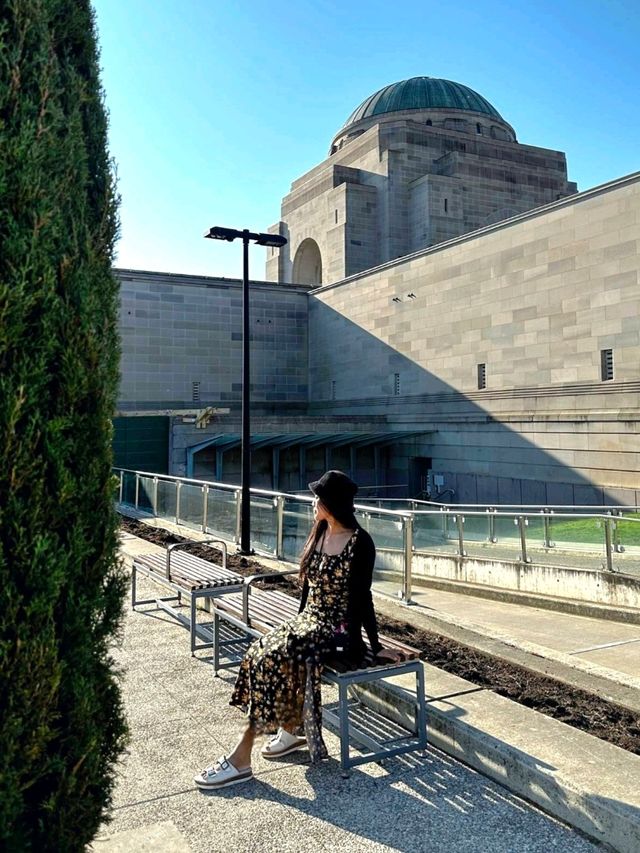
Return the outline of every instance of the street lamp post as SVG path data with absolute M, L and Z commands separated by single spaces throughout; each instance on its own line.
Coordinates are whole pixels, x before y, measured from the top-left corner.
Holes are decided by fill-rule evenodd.
M 249 555 L 253 553 L 250 542 L 250 480 L 251 474 L 250 435 L 250 333 L 249 316 L 250 312 L 249 295 L 249 243 L 254 242 L 260 246 L 280 248 L 287 244 L 287 239 L 277 234 L 253 233 L 247 229 L 239 230 L 214 226 L 203 237 L 231 242 L 239 237 L 243 242 L 243 312 L 242 353 L 242 413 L 241 468 L 241 537 L 239 553 L 243 555 Z

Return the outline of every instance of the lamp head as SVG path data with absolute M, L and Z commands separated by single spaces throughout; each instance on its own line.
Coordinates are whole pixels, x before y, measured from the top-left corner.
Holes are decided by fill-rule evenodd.
M 268 247 L 280 248 L 287 244 L 287 238 L 277 234 L 273 234 L 259 233 L 255 241 L 257 245 Z
M 222 240 L 230 242 L 242 235 L 242 232 L 232 229 L 219 226 L 211 227 L 208 232 L 204 234 L 204 237 L 212 239 Z

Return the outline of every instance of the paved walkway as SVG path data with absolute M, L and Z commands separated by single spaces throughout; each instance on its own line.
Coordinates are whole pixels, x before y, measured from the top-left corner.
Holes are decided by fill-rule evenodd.
M 420 587 L 416 584 L 413 588 L 412 598 L 417 610 L 428 616 L 439 618 L 452 623 L 472 627 L 485 635 L 499 638 L 521 647 L 535 646 L 539 652 L 558 652 L 566 661 L 566 656 L 572 656 L 577 667 L 582 662 L 604 668 L 620 674 L 622 681 L 625 675 L 640 688 L 640 625 L 631 624 L 568 614 L 562 612 L 431 588 Z M 392 596 L 398 586 L 386 581 L 375 585 L 379 591 Z
M 457 594 L 445 591 L 420 589 L 414 590 L 416 602 L 432 611 L 446 613 L 471 621 L 489 630 L 506 633 L 515 640 L 537 644 L 629 675 L 640 679 L 640 625 L 630 625 L 599 619 L 571 615 L 533 607 Z
M 337 737 L 326 732 L 331 758 L 316 768 L 309 765 L 305 753 L 298 753 L 274 765 L 256 755 L 253 782 L 213 794 L 201 793 L 192 787 L 192 774 L 232 745 L 242 726 L 242 715 L 228 705 L 233 679 L 231 672 L 214 680 L 209 661 L 190 658 L 187 632 L 164 613 L 150 609 L 145 612 L 127 613 L 124 640 L 114 655 L 124 674 L 124 694 L 132 735 L 129 753 L 122 762 L 111 823 L 93 845 L 96 853 L 152 851 L 179 853 L 190 850 L 221 851 L 373 851 L 472 853 L 546 853 L 555 849 L 570 853 L 588 853 L 598 846 L 543 814 L 497 784 L 431 747 L 422 757 L 403 757 L 389 761 L 384 767 L 374 764 L 355 769 L 348 780 L 341 779 Z

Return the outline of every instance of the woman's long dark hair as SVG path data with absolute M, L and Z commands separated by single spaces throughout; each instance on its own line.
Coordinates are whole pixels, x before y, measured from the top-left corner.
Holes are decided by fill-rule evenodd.
M 303 547 L 300 559 L 300 568 L 299 579 L 303 583 L 306 577 L 310 560 L 319 542 L 324 535 L 328 527 L 327 520 L 315 520 L 308 537 Z M 351 512 L 334 515 L 334 518 L 346 528 L 355 530 L 360 527 L 352 510 Z

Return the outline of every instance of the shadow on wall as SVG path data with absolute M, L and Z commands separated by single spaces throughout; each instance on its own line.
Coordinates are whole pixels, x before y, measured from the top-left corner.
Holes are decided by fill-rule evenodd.
M 423 430 L 429 434 L 393 448 L 397 470 L 406 473 L 410 458 L 430 458 L 433 472 L 443 477 L 439 490 L 452 489 L 455 493 L 452 503 L 572 504 L 576 505 L 637 504 L 640 497 L 639 479 L 628 474 L 638 469 L 637 454 L 629 451 L 632 427 L 615 417 L 598 419 L 609 426 L 605 432 L 593 429 L 594 418 L 584 400 L 592 388 L 504 389 L 463 393 L 400 352 L 409 323 L 382 316 L 374 321 L 398 348 L 384 342 L 314 296 L 309 297 L 310 414 L 345 415 L 385 415 L 389 429 Z M 598 400 L 598 409 L 606 409 L 606 396 Z M 589 471 L 599 471 L 599 482 L 592 480 Z M 478 369 L 469 356 L 469 371 Z M 607 388 L 595 389 L 605 396 Z

